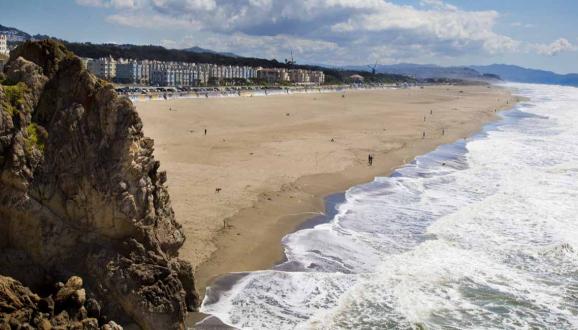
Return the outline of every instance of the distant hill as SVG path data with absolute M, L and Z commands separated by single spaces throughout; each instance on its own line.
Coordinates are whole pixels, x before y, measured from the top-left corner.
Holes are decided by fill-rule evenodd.
M 481 79 L 484 77 L 478 71 L 465 67 L 445 67 L 434 65 L 403 64 L 397 64 L 395 65 L 381 65 L 376 68 L 377 72 L 404 74 L 412 76 L 418 79 L 442 78 L 455 79 Z
M 558 74 L 550 71 L 530 69 L 513 65 L 495 64 L 494 65 L 482 66 L 472 66 L 470 67 L 482 73 L 493 74 L 497 74 L 505 80 L 515 82 L 546 84 L 553 84 L 573 86 L 578 86 L 578 74 Z
M 195 47 L 187 48 L 183 49 L 183 50 L 195 53 L 202 53 L 217 54 L 235 58 L 242 57 L 233 53 L 227 52 L 218 52 L 208 49 L 203 48 L 196 46 Z
M 459 66 L 453 67 L 446 67 L 435 65 L 426 65 L 403 63 L 405 64 L 383 65 L 377 65 L 375 68 L 378 73 L 396 74 L 409 76 L 419 80 L 440 79 L 460 80 L 483 81 L 495 81 L 500 80 L 500 77 L 495 75 L 485 75 L 469 67 L 463 67 Z M 371 66 L 353 66 L 347 68 L 361 70 L 371 70 Z
M 27 33 L 15 28 L 6 26 L 0 25 L 0 33 L 8 36 L 8 42 L 22 42 L 28 40 L 29 40 L 33 37 Z

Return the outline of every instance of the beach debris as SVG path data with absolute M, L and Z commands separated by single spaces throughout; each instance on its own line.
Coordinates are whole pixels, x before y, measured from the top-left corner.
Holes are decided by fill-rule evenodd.
M 286 116 L 290 116 L 290 113 L 286 113 Z
M 218 187 L 215 189 L 215 193 L 220 193 L 222 189 L 223 188 Z

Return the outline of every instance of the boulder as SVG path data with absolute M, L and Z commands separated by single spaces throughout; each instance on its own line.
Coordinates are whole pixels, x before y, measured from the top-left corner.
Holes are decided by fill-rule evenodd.
M 99 329 L 99 323 L 97 318 L 89 318 L 87 310 L 83 304 L 61 308 L 54 306 L 54 297 L 51 295 L 41 298 L 27 287 L 18 281 L 12 278 L 0 275 L 0 329 L 62 329 Z M 56 295 L 61 292 L 67 285 L 72 288 L 78 288 L 75 292 L 82 291 L 84 294 L 84 289 L 77 286 L 83 282 L 79 277 L 74 276 L 64 285 L 60 289 Z M 101 325 L 104 328 L 109 323 Z

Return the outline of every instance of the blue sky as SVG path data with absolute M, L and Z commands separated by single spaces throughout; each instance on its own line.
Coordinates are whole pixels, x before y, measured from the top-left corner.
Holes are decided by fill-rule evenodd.
M 305 0 L 20 0 L 0 0 L 0 24 L 16 27 L 32 34 L 46 34 L 73 41 L 157 44 L 172 48 L 182 48 L 196 46 L 248 56 L 283 59 L 293 50 L 299 63 L 321 63 L 335 65 L 378 63 L 387 64 L 405 62 L 451 65 L 506 63 L 551 70 L 562 73 L 578 72 L 578 0 L 525 1 L 521 0 Z

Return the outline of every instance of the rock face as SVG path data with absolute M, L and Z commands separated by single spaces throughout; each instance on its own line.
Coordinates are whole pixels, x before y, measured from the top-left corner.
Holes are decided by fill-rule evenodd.
M 143 135 L 141 121 L 131 102 L 117 95 L 111 86 L 90 74 L 79 59 L 55 41 L 26 42 L 14 51 L 4 69 L 5 79 L 0 89 L 0 273 L 17 278 L 33 289 L 40 288 L 51 281 L 64 279 L 75 274 L 82 276 L 89 291 L 101 301 L 104 312 L 112 319 L 123 321 L 132 320 L 145 329 L 181 329 L 186 311 L 196 308 L 197 303 L 191 265 L 176 258 L 185 238 L 175 218 L 165 185 L 166 173 L 158 171 L 160 163 L 153 158 L 153 141 Z

